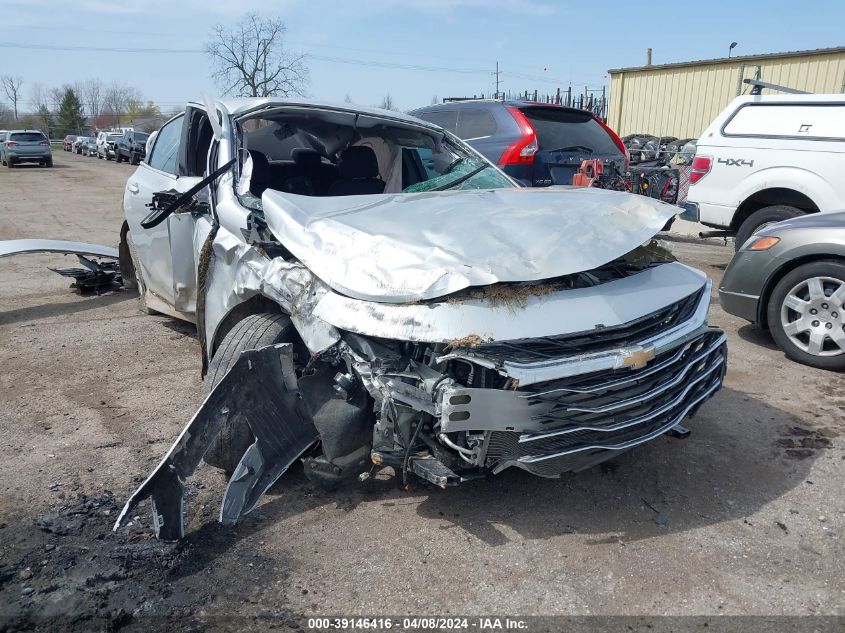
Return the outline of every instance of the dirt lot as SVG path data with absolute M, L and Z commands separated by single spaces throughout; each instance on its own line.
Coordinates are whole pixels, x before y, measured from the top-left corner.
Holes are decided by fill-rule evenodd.
M 131 490 L 155 465 L 199 404 L 199 350 L 191 327 L 166 317 L 141 315 L 133 292 L 80 297 L 45 267 L 72 263 L 56 255 L 0 259 L 0 476 L 5 485 L 0 508 L 0 630 L 34 627 L 141 629 L 163 616 L 183 626 L 210 616 L 275 615 L 278 627 L 305 626 L 302 615 L 453 614 L 845 614 L 845 376 L 802 367 L 785 359 L 763 332 L 723 313 L 714 299 L 711 321 L 727 330 L 731 356 L 725 388 L 690 421 L 690 439 L 660 438 L 609 466 L 551 482 L 516 471 L 449 491 L 399 491 L 387 471 L 362 484 L 355 482 L 329 496 L 312 490 L 299 472 L 289 473 L 237 529 L 219 527 L 215 519 L 225 482 L 217 472 L 206 467 L 191 482 L 187 506 L 190 536 L 178 546 L 151 540 L 147 506 L 127 529 L 110 532 L 117 511 Z M 0 170 L 0 239 L 42 236 L 116 245 L 121 221 L 120 203 L 124 181 L 134 168 L 58 152 L 53 170 L 33 167 Z M 704 269 L 717 283 L 731 252 L 720 244 L 674 244 L 681 260 Z

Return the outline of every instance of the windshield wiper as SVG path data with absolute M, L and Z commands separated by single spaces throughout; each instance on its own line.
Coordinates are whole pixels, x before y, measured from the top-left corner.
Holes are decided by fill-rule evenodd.
M 570 146 L 566 146 L 559 148 L 548 150 L 546 151 L 553 152 L 581 151 L 583 151 L 592 154 L 594 150 L 589 147 L 581 145 L 572 145 Z
M 430 191 L 443 191 L 449 189 L 462 183 L 468 180 L 482 171 L 488 168 L 490 165 L 481 165 L 481 166 L 448 183 L 444 185 L 434 188 Z

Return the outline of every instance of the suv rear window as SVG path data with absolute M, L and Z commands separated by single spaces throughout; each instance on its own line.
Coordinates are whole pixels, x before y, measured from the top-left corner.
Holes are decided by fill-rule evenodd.
M 536 130 L 540 150 L 553 150 L 573 146 L 582 146 L 590 148 L 595 154 L 621 154 L 619 147 L 600 124 L 587 112 L 581 113 L 555 107 L 524 107 L 519 109 Z
M 438 110 L 419 113 L 414 116 L 439 126 L 453 133 L 456 133 L 457 117 L 457 111 L 453 109 L 454 110 Z
M 39 142 L 47 139 L 42 133 L 38 132 L 24 132 L 22 133 L 14 133 L 10 134 L 9 140 L 20 142 Z
M 495 119 L 489 111 L 478 108 L 463 108 L 458 111 L 457 130 L 456 135 L 460 138 L 466 140 L 492 136 L 497 130 Z

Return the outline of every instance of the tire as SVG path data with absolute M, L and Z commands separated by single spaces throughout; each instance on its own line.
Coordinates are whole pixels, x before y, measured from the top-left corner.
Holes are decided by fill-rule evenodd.
M 9 169 L 13 168 L 13 162 L 9 159 L 8 158 L 6 164 Z
M 767 303 L 767 318 L 770 331 L 776 343 L 791 360 L 820 369 L 845 371 L 845 262 L 828 260 L 805 263 L 786 274 L 776 285 Z M 835 291 L 837 296 L 832 302 L 830 298 Z M 821 340 L 821 345 L 814 351 L 813 344 L 818 345 Z M 811 284 L 817 288 L 814 294 L 811 290 Z
M 203 398 L 207 396 L 233 365 L 242 351 L 279 343 L 299 341 L 297 335 L 289 316 L 276 313 L 259 313 L 248 316 L 236 324 L 226 335 L 212 357 L 203 386 Z M 246 421 L 237 416 L 231 416 L 204 456 L 205 462 L 230 474 L 234 471 L 244 453 L 254 443 L 254 438 Z
M 738 251 L 742 246 L 753 234 L 766 225 L 797 217 L 803 215 L 803 211 L 795 207 L 784 205 L 775 205 L 762 208 L 754 212 L 742 222 L 737 231 L 735 238 L 735 250 Z
M 120 162 L 121 164 L 121 155 L 118 153 L 116 153 L 115 156 L 115 162 L 119 164 Z
M 52 168 L 53 166 L 53 162 L 52 158 L 47 161 L 46 160 L 45 166 L 49 168 Z

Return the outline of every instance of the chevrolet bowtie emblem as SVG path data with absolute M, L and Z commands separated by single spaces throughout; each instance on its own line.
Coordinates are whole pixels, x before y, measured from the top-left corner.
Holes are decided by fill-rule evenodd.
M 634 348 L 625 351 L 621 364 L 621 367 L 627 367 L 633 370 L 645 367 L 655 356 L 654 348 Z

